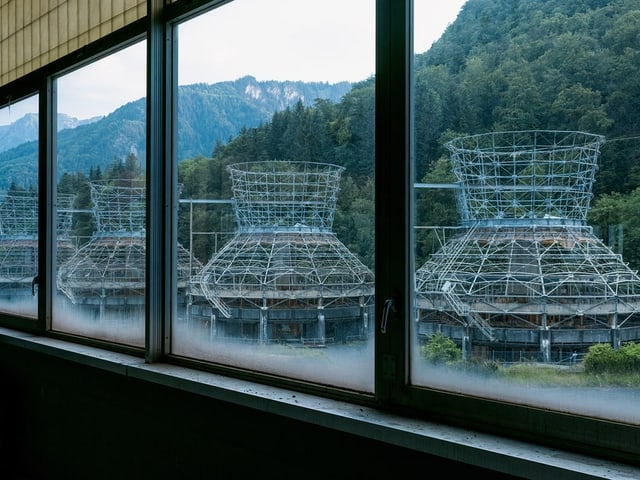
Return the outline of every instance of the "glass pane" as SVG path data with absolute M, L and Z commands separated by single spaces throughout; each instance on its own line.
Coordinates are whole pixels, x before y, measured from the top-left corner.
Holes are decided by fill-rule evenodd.
M 373 225 L 375 1 L 238 0 L 179 25 L 177 153 L 179 187 L 177 313 L 172 325 L 172 354 L 370 392 L 373 387 Z M 202 44 L 216 46 L 202 55 Z
M 145 290 L 145 211 L 146 206 L 145 171 L 146 140 L 145 67 L 146 52 L 144 43 L 139 43 L 57 79 L 57 112 L 59 129 L 56 140 L 56 208 L 58 235 L 56 251 L 56 286 L 53 308 L 52 329 L 135 346 L 144 346 Z
M 37 318 L 37 287 L 34 281 L 38 273 L 38 95 L 34 95 L 4 108 L 0 109 L 0 300 L 0 311 Z
M 465 3 L 455 23 L 433 46 L 417 44 L 414 74 L 415 147 L 415 320 L 412 324 L 411 383 L 634 424 L 640 423 L 640 411 L 637 407 L 640 378 L 640 289 L 637 215 L 640 210 L 638 168 L 627 160 L 637 149 L 636 125 L 628 121 L 623 104 L 639 92 L 625 78 L 638 78 L 638 63 L 628 61 L 626 54 L 637 46 L 635 37 L 625 35 L 626 9 L 612 11 L 608 5 L 554 11 L 553 27 L 547 15 L 527 13 L 528 3 L 519 3 L 506 13 L 490 2 Z M 415 32 L 426 32 L 438 8 L 427 0 L 415 1 Z M 596 32 L 576 26 L 591 22 L 601 25 Z

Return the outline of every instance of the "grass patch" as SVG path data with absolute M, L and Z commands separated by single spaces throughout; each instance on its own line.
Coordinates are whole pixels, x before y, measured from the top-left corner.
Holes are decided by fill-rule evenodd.
M 611 387 L 640 388 L 640 372 L 626 373 L 603 373 L 595 374 L 586 372 L 582 364 L 568 366 L 534 363 L 525 363 L 500 367 L 496 372 L 497 376 L 510 382 L 525 385 L 548 386 L 581 387 Z

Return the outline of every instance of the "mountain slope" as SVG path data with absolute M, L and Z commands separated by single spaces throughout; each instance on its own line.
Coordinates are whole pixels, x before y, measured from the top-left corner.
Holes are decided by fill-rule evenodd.
M 29 141 L 36 141 L 38 134 L 38 117 L 36 113 L 30 113 L 25 115 L 9 125 L 0 125 L 0 152 L 10 149 Z M 57 121 L 58 130 L 73 128 L 96 121 L 99 118 L 93 118 L 85 120 L 80 120 L 65 114 L 58 114 Z
M 299 101 L 308 106 L 313 104 L 316 99 L 322 98 L 337 102 L 351 89 L 350 82 L 331 84 L 323 82 L 294 82 L 258 81 L 252 77 L 248 76 L 237 80 L 212 84 L 197 84 L 178 87 L 179 106 L 178 119 L 179 134 L 177 152 L 179 160 L 200 156 L 210 156 L 217 143 L 227 141 L 236 135 L 244 128 L 254 127 L 268 121 L 275 112 L 294 105 Z M 116 159 L 122 159 L 133 152 L 142 163 L 146 155 L 145 98 L 121 106 L 110 114 L 86 125 L 68 116 L 60 115 L 59 128 L 69 126 L 59 132 L 57 140 L 58 174 L 79 172 L 88 173 L 90 168 L 100 166 L 102 170 Z M 0 148 L 0 191 L 6 189 L 12 182 L 25 187 L 36 185 L 37 181 L 33 168 L 37 163 L 37 116 L 30 114 L 0 130 L 0 145 L 11 145 L 11 148 Z

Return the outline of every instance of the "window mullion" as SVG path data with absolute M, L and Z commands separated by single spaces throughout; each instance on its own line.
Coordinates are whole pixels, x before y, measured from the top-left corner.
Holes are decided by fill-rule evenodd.
M 407 373 L 407 334 L 406 319 L 410 316 L 411 284 L 410 280 L 411 252 L 409 184 L 411 186 L 409 101 L 411 54 L 411 1 L 377 0 L 376 104 L 376 249 L 376 396 L 382 404 L 393 400 L 394 391 L 404 386 Z M 386 322 L 383 329 L 380 322 Z
M 39 182 L 38 235 L 38 277 L 34 281 L 34 291 L 37 282 L 38 290 L 38 328 L 41 332 L 48 331 L 51 327 L 53 292 L 56 286 L 55 277 L 55 256 L 57 235 L 55 227 L 54 214 L 56 184 L 55 151 L 55 134 L 57 126 L 55 80 L 51 77 L 44 77 L 39 96 L 39 143 L 38 184 Z
M 157 361 L 163 355 L 163 327 L 170 301 L 168 280 L 172 263 L 167 260 L 171 257 L 167 247 L 169 243 L 166 237 L 171 231 L 164 227 L 167 223 L 167 195 L 171 195 L 165 184 L 169 180 L 166 174 L 167 142 L 167 137 L 164 133 L 167 115 L 167 83 L 165 73 L 166 58 L 165 26 L 162 20 L 163 0 L 148 0 L 147 5 L 148 28 L 147 49 L 147 165 L 146 172 L 147 192 L 147 250 L 146 254 L 147 294 L 145 355 L 148 362 Z

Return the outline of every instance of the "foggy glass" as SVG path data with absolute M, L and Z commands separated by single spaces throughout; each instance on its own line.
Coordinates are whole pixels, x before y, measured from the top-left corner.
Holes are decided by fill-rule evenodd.
M 56 170 L 55 214 L 58 239 L 55 250 L 52 330 L 60 331 L 138 347 L 144 346 L 145 292 L 146 189 L 145 178 L 146 147 L 145 88 L 146 63 L 145 46 L 143 41 L 57 78 L 56 83 L 57 123 L 68 123 L 68 128 L 58 129 L 55 145 Z M 113 142 L 112 138 L 128 138 L 126 142 Z
M 411 324 L 410 384 L 633 424 L 640 423 L 639 389 L 626 387 L 624 377 L 617 383 L 602 382 L 585 370 L 585 360 L 593 346 L 616 349 L 640 339 L 640 279 L 587 222 L 593 181 L 597 181 L 604 140 L 599 131 L 583 132 L 577 127 L 556 131 L 546 125 L 537 130 L 506 119 L 498 119 L 511 128 L 453 134 L 441 142 L 440 157 L 429 157 L 420 145 L 425 124 L 435 124 L 446 105 L 438 104 L 435 94 L 428 97 L 432 104 L 426 104 L 427 75 L 424 69 L 414 75 L 415 174 L 414 197 L 414 310 Z M 415 32 L 428 28 L 428 10 L 438 8 L 425 0 L 416 0 Z M 440 52 L 446 58 L 446 48 L 439 44 Z M 455 132 L 460 126 L 443 125 Z
M 31 155 L 21 155 L 4 174 L 0 186 L 0 311 L 7 313 L 37 318 L 38 309 L 37 295 L 38 255 L 38 160 L 37 156 L 38 122 L 38 94 L 14 103 L 0 110 L 0 155 L 7 155 L 10 159 L 27 142 L 35 146 L 30 150 L 35 153 Z
M 375 70 L 375 1 L 341 2 L 237 0 L 176 26 L 178 51 L 177 130 L 177 266 L 174 295 L 177 307 L 171 326 L 171 353 L 180 356 L 367 392 L 373 392 L 373 254 L 373 187 L 369 191 L 354 182 L 357 173 L 340 163 L 336 145 L 326 141 L 320 108 L 331 110 L 340 98 L 325 99 L 323 91 L 345 81 L 353 84 L 369 80 Z M 246 124 L 243 119 L 230 119 L 237 125 L 216 138 L 214 132 L 224 130 L 218 108 L 242 102 L 242 96 L 276 103 L 266 108 L 260 123 Z M 196 93 L 219 99 L 198 122 L 212 131 L 206 145 L 197 146 L 187 121 Z M 356 219 L 370 229 L 370 249 L 366 257 L 348 247 L 346 218 Z M 362 143 L 369 153 L 372 180 L 374 133 L 372 128 Z M 308 131 L 294 131 L 284 126 L 305 119 Z M 302 82 L 313 83 L 315 99 L 304 97 Z M 359 187 L 360 211 L 346 199 Z M 343 73 L 344 67 L 362 63 L 361 74 Z M 366 36 L 352 34 L 352 25 L 365 26 Z M 363 112 L 374 125 L 373 108 Z

